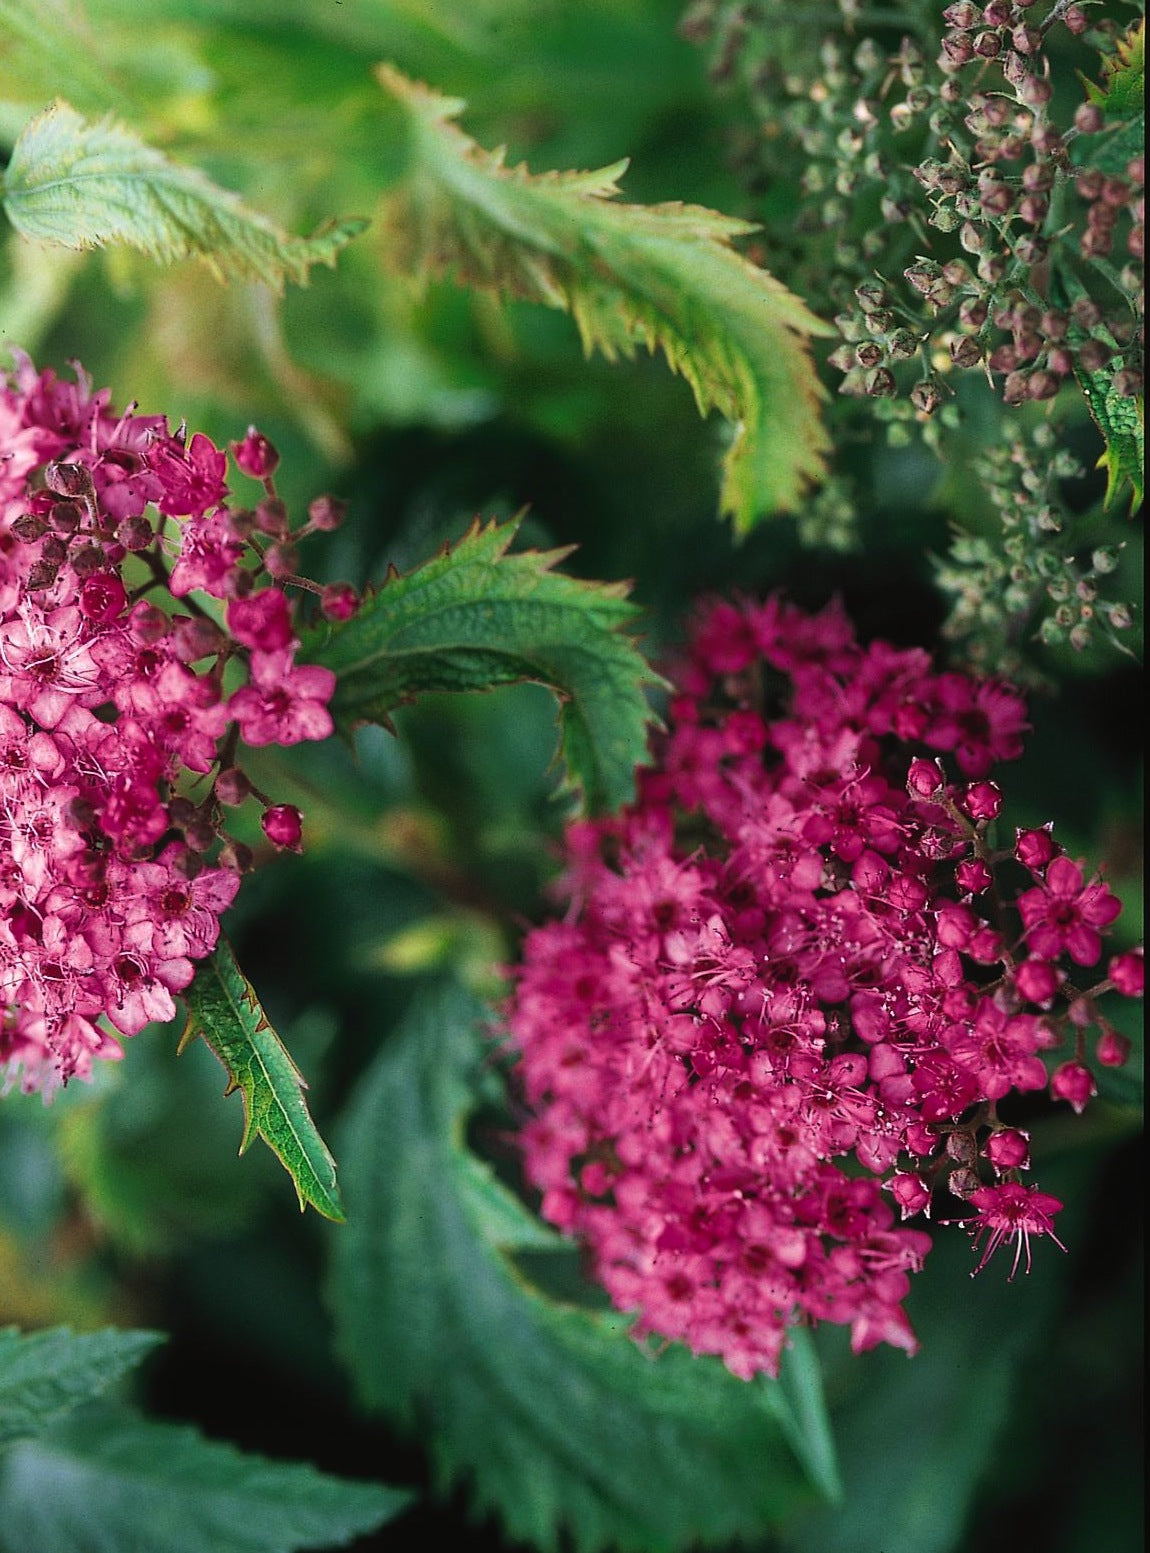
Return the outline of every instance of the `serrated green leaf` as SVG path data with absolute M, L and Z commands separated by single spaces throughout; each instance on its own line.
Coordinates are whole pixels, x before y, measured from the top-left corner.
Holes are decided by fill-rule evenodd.
M 0 1330 L 0 1449 L 21 1438 L 37 1435 L 56 1418 L 95 1398 L 108 1386 L 135 1367 L 164 1338 L 158 1332 L 107 1330 L 79 1335 L 64 1327 L 25 1334 L 10 1326 Z
M 1107 487 L 1103 503 L 1108 507 L 1127 482 L 1131 490 L 1131 505 L 1133 509 L 1141 503 L 1144 493 L 1144 400 L 1142 396 L 1128 397 L 1117 394 L 1113 388 L 1113 373 L 1076 370 L 1075 374 L 1086 398 L 1091 415 L 1105 439 L 1106 447 L 1098 465 L 1107 471 Z
M 822 393 L 807 345 L 810 334 L 830 332 L 777 279 L 742 256 L 731 244 L 755 227 L 705 209 L 676 203 L 644 207 L 615 201 L 624 161 L 595 171 L 530 174 L 523 166 L 508 168 L 500 151 L 486 152 L 452 122 L 465 107 L 383 65 L 376 71 L 382 87 L 403 108 L 409 134 L 410 172 L 386 202 L 385 243 L 393 262 L 415 272 L 452 272 L 462 282 L 500 295 L 522 297 L 571 312 L 588 352 L 597 347 L 610 359 L 658 348 L 691 385 L 701 412 L 717 409 L 733 426 L 733 440 L 724 460 L 721 505 L 744 534 L 762 514 L 795 507 L 809 485 L 823 477 L 828 438 L 819 413 Z
M 525 679 L 545 684 L 560 696 L 560 747 L 571 785 L 582 792 L 591 808 L 614 808 L 632 796 L 634 767 L 645 758 L 647 727 L 653 719 L 642 688 L 659 682 L 625 632 L 638 615 L 624 585 L 583 582 L 552 570 L 567 551 L 507 553 L 519 523 L 475 525 L 460 542 L 405 576 L 393 575 L 349 622 L 314 633 L 304 646 L 307 657 L 335 671 L 338 681 L 331 711 L 344 730 L 366 720 L 386 724 L 391 710 L 425 692 L 483 690 Z
M 198 967 L 194 980 L 183 994 L 188 1016 L 180 1047 L 201 1036 L 229 1073 L 228 1093 L 239 1089 L 244 1104 L 245 1126 L 240 1152 L 244 1152 L 256 1136 L 261 1136 L 287 1169 L 296 1189 L 302 1211 L 308 1202 L 327 1218 L 341 1223 L 344 1216 L 337 1183 L 335 1162 L 312 1121 L 303 1097 L 305 1081 L 268 1020 L 251 985 L 241 971 L 228 944 L 221 937 L 212 956 Z
M 16 1446 L 6 1458 L 0 1478 L 0 1540 L 8 1553 L 290 1553 L 297 1549 L 343 1545 L 397 1516 L 412 1496 L 394 1488 L 330 1477 L 305 1464 L 274 1462 L 223 1443 L 206 1440 L 193 1429 L 144 1419 L 123 1408 L 97 1407 L 81 1411 L 39 1439 Z
M 21 133 L 0 186 L 4 210 L 24 237 L 77 250 L 122 242 L 163 263 L 194 256 L 202 260 L 219 280 L 257 280 L 281 292 L 286 280 L 305 285 L 312 264 L 334 264 L 340 248 L 367 225 L 361 221 L 342 221 L 305 238 L 289 236 L 195 169 L 175 163 L 109 118 L 89 124 L 66 103 L 59 102 L 32 120 Z
M 657 1356 L 628 1338 L 626 1318 L 550 1301 L 500 1250 L 526 1212 L 488 1173 L 479 1180 L 463 1134 L 473 1098 L 468 1076 L 484 1061 L 476 1003 L 459 990 L 446 987 L 425 996 L 374 1062 L 355 1098 L 342 1137 L 350 1218 L 335 1247 L 333 1294 L 339 1345 L 364 1403 L 427 1440 L 441 1489 L 468 1480 L 479 1507 L 499 1512 L 511 1537 L 546 1550 L 568 1542 L 581 1553 L 608 1545 L 650 1552 L 762 1532 L 804 1498 L 803 1479 L 772 1408 L 770 1381 L 738 1382 L 720 1364 L 673 1346 Z M 507 1199 L 493 1220 L 491 1194 Z
M 1118 39 L 1113 54 L 1104 60 L 1103 78 L 1100 84 L 1085 82 L 1089 99 L 1115 119 L 1144 114 L 1144 21 L 1140 20 L 1131 27 L 1124 37 Z

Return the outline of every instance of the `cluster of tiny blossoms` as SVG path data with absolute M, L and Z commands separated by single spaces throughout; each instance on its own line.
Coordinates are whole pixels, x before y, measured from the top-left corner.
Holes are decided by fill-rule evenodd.
M 991 771 L 1021 753 L 1026 707 L 1008 683 L 934 670 L 924 650 L 857 644 L 844 612 L 833 606 L 812 618 L 776 598 L 762 605 L 716 603 L 698 621 L 655 768 L 640 772 L 637 802 L 618 818 L 576 824 L 568 834 L 567 916 L 530 933 L 507 1017 L 531 1118 L 523 1132 L 526 1167 L 548 1219 L 583 1240 L 614 1303 L 639 1314 L 637 1328 L 720 1356 L 736 1375 L 776 1374 L 789 1326 L 799 1321 L 849 1323 L 855 1352 L 886 1342 L 913 1352 L 916 1342 L 902 1303 L 931 1243 L 924 1229 L 906 1226 L 946 1184 L 985 1261 L 1004 1242 L 1029 1264 L 1031 1237 L 1050 1234 L 1060 1202 L 1023 1181 L 1030 1148 L 1008 1096 L 1045 1090 L 1081 1111 L 1095 1090 L 1091 1064 L 1121 1065 L 1128 1045 L 1098 1011 L 1102 992 L 1141 993 L 1141 952 L 1116 955 L 1102 968 L 1103 934 L 1121 910 L 1116 896 L 1055 843 L 1050 826 L 1018 833 L 1011 847 L 996 851 L 990 836 L 1003 799 Z
M 63 382 L 19 356 L 11 378 L 0 378 L 0 1081 L 46 1092 L 121 1050 L 107 1025 L 126 1036 L 175 1014 L 174 999 L 218 941 L 219 917 L 234 897 L 251 852 L 224 833 L 222 805 L 238 805 L 256 790 L 235 762 L 237 746 L 285 745 L 330 734 L 331 671 L 294 663 L 298 646 L 287 582 L 313 587 L 294 575 L 293 537 L 271 479 L 278 455 L 254 428 L 232 451 L 239 470 L 263 482 L 264 496 L 252 512 L 228 506 L 227 456 L 202 435 L 173 434 L 163 417 L 116 413 L 84 377 Z M 257 792 L 265 835 L 274 846 L 299 847 L 300 813 Z M 309 528 L 330 527 L 338 518 L 337 504 L 321 498 L 309 513 Z M 322 600 L 337 619 L 355 608 L 350 589 L 335 587 Z

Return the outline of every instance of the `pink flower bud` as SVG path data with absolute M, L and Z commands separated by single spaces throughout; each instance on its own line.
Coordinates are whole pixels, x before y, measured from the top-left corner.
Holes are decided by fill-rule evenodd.
M 44 482 L 48 489 L 55 494 L 67 498 L 77 498 L 90 497 L 94 490 L 92 476 L 89 469 L 83 465 L 63 462 L 49 462 L 44 469 Z
M 200 617 L 179 617 L 174 623 L 172 634 L 172 645 L 176 655 L 183 663 L 190 664 L 223 650 L 226 638 L 214 622 Z
M 127 603 L 127 594 L 119 577 L 109 573 L 98 573 L 85 579 L 80 589 L 79 602 L 80 611 L 87 619 L 99 624 L 109 624 L 120 616 Z
M 991 1135 L 982 1152 L 998 1172 L 1017 1169 L 1023 1170 L 1029 1168 L 1030 1160 L 1029 1135 L 1020 1129 L 1004 1128 Z
M 298 557 L 294 546 L 287 544 L 273 544 L 264 554 L 264 565 L 270 577 L 279 580 L 285 580 L 295 576 L 298 569 Z
M 268 497 L 259 502 L 254 510 L 253 517 L 256 528 L 261 532 L 277 538 L 285 536 L 288 530 L 288 517 L 286 508 L 280 499 Z
M 1044 1008 L 1049 1007 L 1064 977 L 1063 973 L 1052 963 L 1038 958 L 1030 958 L 1017 967 L 1015 974 L 1015 987 L 1023 998 Z
M 962 800 L 962 806 L 966 813 L 977 823 L 994 819 L 1002 808 L 1002 793 L 996 783 L 988 781 L 970 783 Z
M 358 611 L 361 601 L 355 589 L 348 583 L 335 583 L 324 587 L 320 595 L 321 609 L 326 618 L 338 622 L 343 622 L 353 617 Z
M 907 789 L 911 796 L 926 799 L 932 798 L 942 793 L 945 787 L 945 777 L 939 762 L 916 757 L 910 764 L 907 779 Z
M 968 894 L 978 894 L 988 889 L 993 882 L 993 876 L 986 862 L 979 858 L 973 858 L 960 863 L 955 872 L 956 882 L 960 890 Z
M 269 841 L 277 848 L 283 850 L 302 851 L 302 815 L 294 805 L 276 805 L 268 808 L 261 817 L 261 826 Z
M 308 507 L 308 517 L 310 528 L 321 531 L 333 531 L 343 523 L 347 504 L 329 495 L 321 495 L 313 500 Z
M 1018 830 L 1016 834 L 1015 855 L 1024 866 L 1036 871 L 1044 867 L 1057 853 L 1058 849 L 1051 835 L 1051 827 L 1047 826 L 1040 829 Z
M 157 607 L 144 601 L 140 601 L 132 609 L 128 618 L 129 627 L 133 639 L 141 645 L 149 646 L 154 645 L 166 635 L 170 627 L 169 617 Z
M 967 947 L 975 927 L 975 919 L 969 908 L 950 902 L 944 902 L 938 913 L 936 935 L 938 943 L 944 947 L 962 950 Z
M 216 778 L 215 787 L 215 795 L 221 803 L 233 807 L 242 804 L 251 792 L 251 784 L 245 773 L 237 767 L 223 769 Z
M 1067 1101 L 1078 1114 L 1082 1113 L 1091 1097 L 1097 1092 L 1091 1072 L 1082 1063 L 1071 1061 L 1060 1066 L 1051 1077 L 1050 1091 L 1053 1098 Z
M 984 923 L 972 933 L 966 951 L 977 964 L 992 965 L 1001 959 L 1003 947 L 1001 937 L 996 930 Z
M 231 600 L 227 606 L 226 617 L 228 629 L 236 640 L 245 646 L 267 652 L 282 650 L 290 646 L 294 639 L 290 605 L 281 589 L 268 587 L 257 591 L 246 598 Z
M 1131 1043 L 1127 1038 L 1107 1024 L 1098 1038 L 1095 1051 L 1096 1058 L 1101 1066 L 1116 1068 L 1124 1066 L 1131 1052 Z
M 931 1196 L 930 1188 L 919 1174 L 901 1173 L 892 1177 L 886 1184 L 899 1206 L 902 1220 L 925 1210 L 929 1211 Z
M 1141 997 L 1144 991 L 1144 957 L 1141 948 L 1113 956 L 1108 969 L 1109 976 L 1117 991 L 1128 997 Z
M 270 441 L 253 426 L 249 426 L 243 441 L 231 445 L 232 453 L 238 468 L 247 475 L 261 481 L 271 477 L 279 463 L 279 454 Z

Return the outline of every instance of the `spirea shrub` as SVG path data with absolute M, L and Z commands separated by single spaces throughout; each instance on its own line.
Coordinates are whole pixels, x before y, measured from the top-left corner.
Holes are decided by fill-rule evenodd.
M 174 999 L 217 943 L 220 915 L 232 901 L 252 853 L 226 833 L 225 812 L 253 795 L 263 806 L 263 830 L 273 847 L 299 847 L 300 813 L 258 792 L 237 763 L 238 748 L 325 738 L 333 728 L 327 705 L 336 681 L 328 669 L 298 664 L 292 585 L 315 588 L 297 575 L 287 515 L 272 485 L 275 451 L 254 429 L 232 449 L 236 466 L 264 487 L 253 511 L 232 505 L 226 483 L 228 458 L 206 436 L 171 430 L 163 417 L 117 412 L 83 375 L 66 382 L 20 358 L 13 376 L 0 380 L 0 1080 L 48 1092 L 72 1076 L 89 1077 L 93 1060 L 120 1055 L 112 1029 L 126 1037 L 175 1014 Z M 350 589 L 326 590 L 322 603 L 338 618 L 355 608 Z M 332 526 L 334 503 L 314 503 L 307 528 Z
M 1030 1267 L 1032 1237 L 1053 1235 L 1059 1201 L 1028 1180 L 1029 1148 L 1016 1097 L 1043 1091 L 1081 1111 L 1093 1095 L 1096 1068 L 1125 1061 L 1125 1042 L 1098 1010 L 1102 992 L 1141 993 L 1141 953 L 1104 958 L 1104 935 L 1121 910 L 1109 887 L 1057 844 L 1049 824 L 997 844 L 998 767 L 1022 754 L 1027 709 L 1011 684 L 935 670 L 924 650 L 860 644 L 838 605 L 812 617 L 776 597 L 763 605 L 715 603 L 697 621 L 653 768 L 640 772 L 637 801 L 618 818 L 574 824 L 567 835 L 566 916 L 530 933 L 508 1013 L 523 1091 L 534 1114 L 522 1133 L 527 1171 L 549 1220 L 583 1241 L 615 1305 L 638 1314 L 637 1328 L 721 1357 L 735 1375 L 776 1374 L 789 1327 L 798 1322 L 848 1323 L 856 1353 L 885 1342 L 913 1352 L 917 1343 L 902 1304 L 932 1242 L 921 1223 L 939 1196 L 973 1233 L 980 1268 L 1004 1243 Z

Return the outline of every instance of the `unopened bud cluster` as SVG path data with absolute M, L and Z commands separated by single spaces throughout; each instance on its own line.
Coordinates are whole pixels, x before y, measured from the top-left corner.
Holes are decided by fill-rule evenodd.
M 1090 544 L 1080 548 L 1075 538 L 1077 526 L 1061 495 L 1065 482 L 1079 479 L 1087 472 L 1069 450 L 1058 446 L 1054 430 L 1043 422 L 1027 433 L 1007 425 L 1005 439 L 974 461 L 973 472 L 1001 520 L 1002 534 L 993 540 L 983 535 L 959 535 L 936 568 L 936 582 L 952 600 L 951 613 L 943 628 L 945 636 L 963 644 L 965 654 L 974 664 L 1020 675 L 1029 673 L 1024 645 L 1036 637 L 1048 646 L 1066 644 L 1080 654 L 1102 639 L 1124 653 L 1137 618 L 1135 603 L 1114 587 L 1124 545 Z
M 198 961 L 210 953 L 252 853 L 226 833 L 226 809 L 253 798 L 263 806 L 263 829 L 272 846 L 299 848 L 300 813 L 259 793 L 237 762 L 239 748 L 325 738 L 331 731 L 332 672 L 297 662 L 296 594 L 319 593 L 326 613 L 342 619 L 356 606 L 350 589 L 323 590 L 297 574 L 296 543 L 305 531 L 332 526 L 335 505 L 325 497 L 296 533 L 273 486 L 276 451 L 254 427 L 231 451 L 237 468 L 264 486 L 251 510 L 229 502 L 226 454 L 203 435 L 171 430 L 163 417 L 116 412 L 82 375 L 69 383 L 19 357 L 13 375 L 0 380 L 0 1081 L 48 1091 L 121 1050 L 110 1031 L 134 1035 L 149 1021 L 170 1019 Z
M 1114 893 L 1060 847 L 1049 825 L 1000 836 L 1003 795 L 994 771 L 1022 753 L 1026 706 L 1008 682 L 934 670 L 925 651 L 859 643 L 838 607 L 812 617 L 774 598 L 762 605 L 715 603 L 698 620 L 653 767 L 639 772 L 637 802 L 616 819 L 574 825 L 567 836 L 566 915 L 529 934 L 508 1017 L 532 1118 L 522 1133 L 526 1165 L 548 1219 L 581 1239 L 615 1304 L 638 1313 L 638 1328 L 720 1356 L 736 1375 L 774 1374 L 793 1323 L 827 1321 L 849 1325 L 856 1353 L 884 1342 L 912 1351 L 917 1344 L 902 1303 L 931 1243 L 924 1228 L 905 1226 L 946 1189 L 948 1216 L 969 1218 L 982 1265 L 1003 1244 L 1029 1264 L 1031 1239 L 1051 1235 L 1060 1202 L 1023 1179 L 1031 1152 L 1017 1097 L 1046 1094 L 1080 1112 L 1093 1096 L 1098 1070 L 1125 1062 L 1128 1044 L 1108 1019 L 1104 996 L 1142 993 L 1141 951 L 1104 956 L 1104 938 L 1122 909 Z
M 1075 45 L 1082 77 L 1097 76 L 1099 48 L 1114 62 L 1115 40 L 1092 6 L 1024 0 L 903 6 L 907 33 L 895 50 L 889 44 L 890 6 L 844 5 L 842 27 L 823 33 L 783 0 L 736 4 L 699 0 L 683 20 L 687 35 L 712 41 L 713 71 L 720 80 L 738 77 L 748 91 L 762 133 L 746 139 L 738 155 L 753 186 L 764 189 L 792 181 L 796 159 L 802 167 L 799 207 L 779 232 L 767 221 L 772 260 L 808 298 L 834 305 L 842 343 L 830 354 L 844 393 L 879 400 L 906 395 L 918 416 L 929 419 L 946 400 L 954 371 L 991 373 L 1007 404 L 1049 400 L 1075 371 L 1106 374 L 1113 392 L 1132 399 L 1143 391 L 1144 163 L 1125 122 L 1082 97 L 1066 47 Z M 1057 69 L 1080 99 L 1070 114 L 1055 95 L 1049 42 L 1058 40 Z

